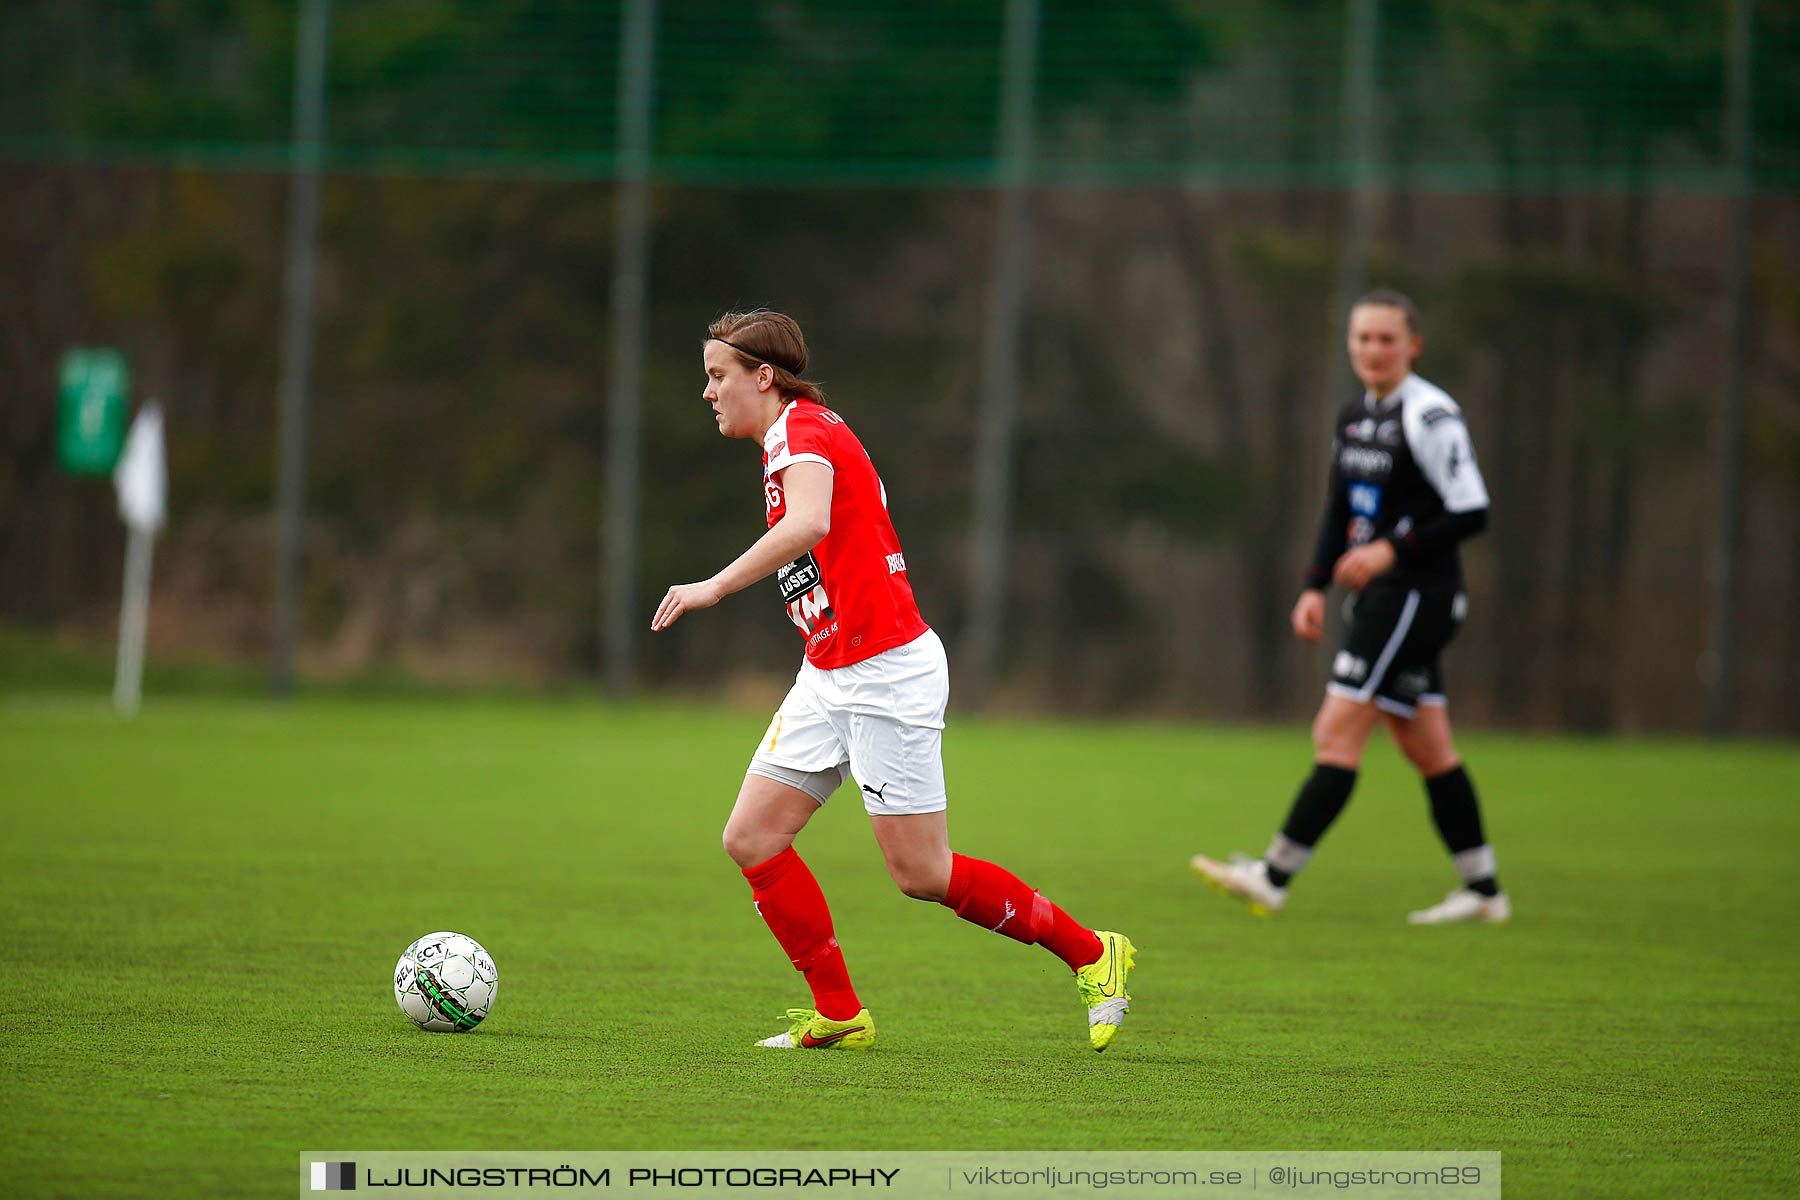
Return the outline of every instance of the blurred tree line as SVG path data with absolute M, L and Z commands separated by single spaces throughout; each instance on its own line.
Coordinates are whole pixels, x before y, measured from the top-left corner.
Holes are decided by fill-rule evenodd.
M 1293 3 L 1044 3 L 1033 258 L 1016 471 L 1013 583 L 1001 702 L 1027 708 L 1259 717 L 1307 712 L 1322 682 L 1323 652 L 1294 644 L 1285 621 L 1318 516 L 1331 411 L 1351 389 L 1331 293 L 1344 227 L 1341 12 Z M 1724 352 L 1721 293 L 1729 197 L 1720 184 L 1725 6 L 1718 3 L 1514 5 L 1498 0 L 1390 0 L 1381 6 L 1378 200 L 1365 278 L 1411 290 L 1426 307 L 1426 374 L 1463 402 L 1495 503 L 1491 532 L 1468 551 L 1475 613 L 1448 665 L 1459 710 L 1480 721 L 1593 729 L 1696 726 L 1715 480 L 1710 449 Z M 333 24 L 306 538 L 305 670 L 338 674 L 397 664 L 432 679 L 582 686 L 594 675 L 614 199 L 610 172 L 619 3 L 339 1 Z M 956 0 L 890 5 L 705 3 L 662 9 L 641 580 L 648 684 L 772 689 L 798 654 L 770 584 L 652 639 L 647 617 L 667 584 L 710 574 L 758 534 L 755 448 L 719 440 L 700 399 L 699 334 L 720 310 L 767 303 L 802 319 L 820 377 L 882 469 L 925 614 L 954 643 L 964 615 L 971 451 L 995 216 L 990 191 L 1002 5 Z M 121 538 L 108 489 L 55 473 L 55 361 L 68 345 L 118 344 L 169 416 L 174 519 L 158 551 L 151 653 L 266 654 L 270 611 L 275 387 L 295 5 L 267 0 L 188 0 L 102 5 L 25 0 L 0 16 L 0 396 L 0 620 L 104 639 L 116 614 Z M 1800 591 L 1799 14 L 1757 5 L 1756 157 L 1739 701 L 1746 729 L 1799 731 Z

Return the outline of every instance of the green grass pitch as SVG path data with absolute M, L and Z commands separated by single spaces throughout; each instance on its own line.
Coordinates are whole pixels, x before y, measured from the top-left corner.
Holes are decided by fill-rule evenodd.
M 801 839 L 882 1040 L 869 1055 L 754 1051 L 807 992 L 755 915 L 717 837 L 763 717 L 758 712 L 523 702 L 161 701 L 127 724 L 93 701 L 1 698 L 4 1130 L 11 1194 L 286 1195 L 304 1149 L 1499 1149 L 1509 1195 L 1794 1195 L 1800 910 L 1800 751 L 1788 746 L 1464 736 L 1516 917 L 1509 927 L 1410 928 L 1403 917 L 1453 884 L 1418 785 L 1387 744 L 1373 747 L 1356 797 L 1277 920 L 1262 921 L 1201 887 L 1186 865 L 1192 852 L 1261 851 L 1309 758 L 1304 730 L 953 721 L 946 741 L 954 844 L 1005 864 L 1083 920 L 1130 933 L 1140 950 L 1131 1018 L 1107 1055 L 1090 1052 L 1073 981 L 1047 953 L 992 936 L 891 888 L 853 791 L 840 794 Z M 488 1023 L 467 1037 L 418 1033 L 394 1006 L 390 971 L 408 941 L 438 927 L 480 938 L 500 964 L 500 996 Z

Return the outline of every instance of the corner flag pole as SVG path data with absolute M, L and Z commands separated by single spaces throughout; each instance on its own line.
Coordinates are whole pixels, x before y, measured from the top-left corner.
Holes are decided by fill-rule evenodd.
M 135 715 L 140 703 L 146 627 L 154 538 L 166 519 L 167 474 L 161 408 L 154 400 L 147 403 L 132 425 L 114 475 L 120 514 L 129 529 L 124 579 L 114 694 L 114 708 L 122 715 Z

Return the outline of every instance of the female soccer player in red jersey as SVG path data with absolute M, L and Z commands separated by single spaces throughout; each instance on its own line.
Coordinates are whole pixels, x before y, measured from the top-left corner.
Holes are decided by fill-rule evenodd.
M 789 1010 L 790 1028 L 757 1044 L 778 1049 L 864 1049 L 875 1042 L 874 1022 L 852 985 L 823 894 L 792 841 L 849 774 L 854 774 L 890 874 L 903 894 L 943 904 L 964 919 L 1025 944 L 1041 944 L 1070 966 L 1087 1009 L 1090 1043 L 1097 1052 L 1109 1046 L 1130 1006 L 1126 983 L 1136 950 L 1122 934 L 1088 929 L 1001 866 L 952 852 L 948 839 L 941 739 L 948 694 L 945 648 L 917 611 L 903 552 L 888 514 L 885 489 L 863 445 L 804 375 L 808 354 L 798 323 L 778 312 L 728 313 L 710 326 L 704 343 L 705 393 L 722 435 L 761 442 L 767 533 L 710 580 L 671 586 L 652 619 L 655 631 L 773 574 L 806 649 L 796 680 L 757 747 L 723 834 L 724 847 L 751 885 L 755 907 L 813 993 L 815 1008 Z

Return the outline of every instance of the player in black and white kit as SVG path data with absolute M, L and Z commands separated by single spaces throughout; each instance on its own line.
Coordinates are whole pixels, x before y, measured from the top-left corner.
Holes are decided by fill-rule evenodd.
M 1416 306 L 1398 291 L 1378 290 L 1363 297 L 1351 310 L 1348 341 L 1352 366 L 1367 390 L 1339 413 L 1325 518 L 1291 621 L 1297 636 L 1316 643 L 1323 632 L 1326 590 L 1334 581 L 1352 593 L 1346 605 L 1348 629 L 1313 727 L 1315 766 L 1262 859 L 1237 856 L 1225 864 L 1197 855 L 1192 866 L 1209 884 L 1247 901 L 1259 915 L 1271 915 L 1284 907 L 1288 885 L 1350 798 L 1368 737 L 1380 719 L 1424 779 L 1433 819 L 1463 881 L 1441 903 L 1408 916 L 1413 924 L 1507 920 L 1511 902 L 1498 885 L 1495 855 L 1485 838 L 1475 789 L 1452 743 L 1440 657 L 1467 613 L 1458 545 L 1486 526 L 1488 497 L 1459 408 L 1446 393 L 1411 372 L 1423 345 Z

